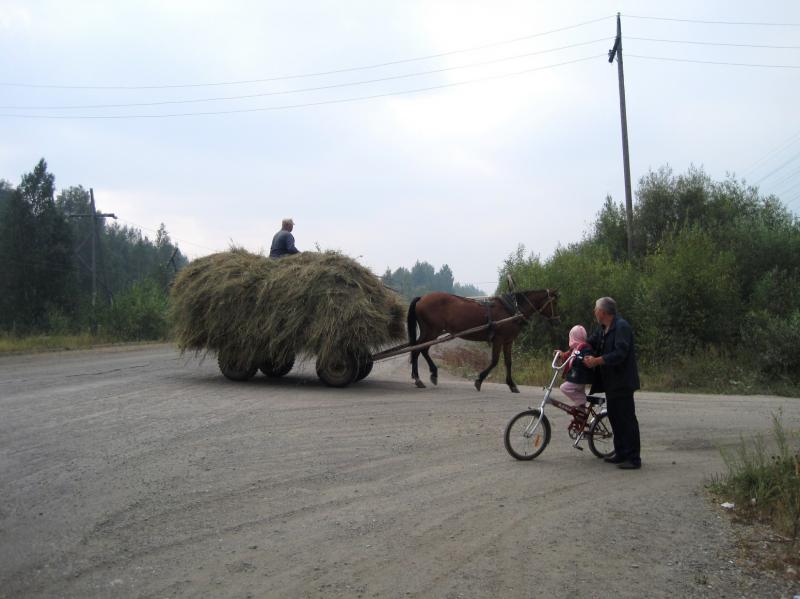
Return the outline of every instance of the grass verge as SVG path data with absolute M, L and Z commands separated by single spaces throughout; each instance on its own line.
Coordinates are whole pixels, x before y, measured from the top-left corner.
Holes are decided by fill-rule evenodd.
M 705 354 L 694 356 L 663 357 L 656 360 L 639 358 L 639 366 L 642 388 L 648 391 L 663 391 L 746 395 L 751 394 L 771 394 L 792 397 L 800 397 L 800 382 L 777 377 L 766 377 L 750 364 L 744 364 L 710 349 Z M 449 344 L 436 352 L 450 371 L 472 379 L 489 364 L 491 353 L 488 344 L 463 342 L 462 344 Z M 552 376 L 550 365 L 553 356 L 545 352 L 539 353 L 514 352 L 513 361 L 513 377 L 517 384 L 536 386 L 548 385 Z M 489 379 L 494 382 L 505 382 L 505 369 L 502 357 Z
M 18 337 L 4 334 L 0 334 L 0 355 L 5 354 L 63 350 L 87 349 L 104 345 L 126 343 L 120 340 L 107 336 L 86 333 L 73 335 L 38 335 L 23 337 Z
M 769 442 L 759 435 L 750 440 L 741 439 L 740 443 L 732 448 L 724 448 L 720 450 L 727 469 L 726 473 L 715 478 L 708 487 L 715 500 L 734 503 L 731 513 L 735 520 L 747 524 L 765 525 L 770 531 L 772 551 L 751 552 L 750 557 L 758 557 L 762 566 L 774 570 L 783 570 L 783 574 L 794 580 L 800 580 L 800 433 L 786 430 L 782 423 L 782 411 L 772 415 L 773 423 L 772 438 Z M 745 539 L 743 545 L 758 546 Z

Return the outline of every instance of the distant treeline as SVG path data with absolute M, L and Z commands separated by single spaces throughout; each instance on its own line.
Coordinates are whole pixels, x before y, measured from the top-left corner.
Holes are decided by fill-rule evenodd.
M 389 267 L 382 277 L 384 284 L 398 292 L 407 300 L 434 291 L 441 291 L 463 296 L 481 296 L 486 295 L 483 291 L 472 285 L 463 285 L 455 282 L 453 273 L 449 266 L 445 263 L 437 272 L 432 265 L 425 261 L 421 262 L 417 261 L 410 270 L 403 267 L 397 268 L 393 273 Z
M 624 206 L 607 199 L 592 228 L 581 242 L 561 247 L 545 261 L 521 248 L 507 259 L 501 270 L 501 280 L 510 272 L 520 287 L 559 287 L 562 324 L 554 329 L 539 322 L 524 333 L 523 346 L 530 354 L 564 346 L 569 328 L 576 323 L 591 325 L 594 300 L 602 296 L 615 297 L 622 313 L 634 326 L 640 357 L 651 377 L 662 387 L 720 388 L 758 390 L 760 385 L 796 391 L 800 375 L 800 222 L 776 196 L 761 196 L 757 189 L 733 178 L 713 182 L 701 169 L 690 168 L 686 174 L 676 175 L 667 167 L 643 176 L 639 183 L 633 217 L 633 257 L 628 259 Z
M 163 337 L 167 334 L 167 290 L 175 271 L 186 263 L 186 259 L 172 242 L 163 223 L 152 240 L 142 235 L 141 231 L 104 219 L 92 219 L 89 191 L 81 186 L 66 188 L 55 196 L 55 179 L 43 158 L 31 172 L 23 175 L 18 187 L 0 179 L 0 332 L 19 336 L 43 333 L 69 334 L 99 328 L 101 333 L 120 339 L 147 339 Z M 95 255 L 97 290 L 95 308 L 92 307 L 92 228 L 95 221 L 97 229 Z

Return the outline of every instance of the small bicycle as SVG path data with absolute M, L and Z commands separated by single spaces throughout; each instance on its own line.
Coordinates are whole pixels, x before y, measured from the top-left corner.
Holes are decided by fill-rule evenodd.
M 532 460 L 541 454 L 547 446 L 551 437 L 551 427 L 548 419 L 544 413 L 545 406 L 549 404 L 566 412 L 573 417 L 568 429 L 569 437 L 574 440 L 573 447 L 582 451 L 581 442 L 586 438 L 590 451 L 600 459 L 614 454 L 613 435 L 606 410 L 600 408 L 605 402 L 605 398 L 596 396 L 587 396 L 588 410 L 584 411 L 550 397 L 554 385 L 566 364 L 567 360 L 558 366 L 559 355 L 557 351 L 551 365 L 554 372 L 550 385 L 546 387 L 544 397 L 539 407 L 535 409 L 530 408 L 518 414 L 511 419 L 505 429 L 504 438 L 505 447 L 511 456 L 519 460 Z

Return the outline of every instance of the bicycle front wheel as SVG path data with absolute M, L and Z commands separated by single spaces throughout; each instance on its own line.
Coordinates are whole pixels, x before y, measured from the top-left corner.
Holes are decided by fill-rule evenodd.
M 607 413 L 603 412 L 593 421 L 588 434 L 588 444 L 590 449 L 595 456 L 599 458 L 604 458 L 614 454 L 613 434 L 608 417 Z
M 550 441 L 551 429 L 548 419 L 539 409 L 532 409 L 520 413 L 513 417 L 506 427 L 504 435 L 504 444 L 509 454 L 517 460 L 532 460 L 542 453 Z

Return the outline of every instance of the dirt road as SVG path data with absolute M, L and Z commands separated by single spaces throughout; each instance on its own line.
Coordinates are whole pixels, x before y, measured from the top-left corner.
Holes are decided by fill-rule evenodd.
M 539 389 L 526 388 L 514 396 L 503 386 L 487 383 L 480 394 L 469 383 L 444 375 L 437 388 L 414 389 L 403 357 L 378 365 L 368 379 L 348 389 L 326 389 L 308 366 L 277 382 L 260 377 L 242 385 L 221 378 L 214 362 L 182 358 L 169 345 L 0 357 L 0 597 L 775 597 L 768 579 L 745 576 L 734 563 L 734 539 L 728 519 L 703 496 L 703 484 L 723 466 L 716 446 L 770 428 L 770 412 L 783 407 L 787 422 L 800 422 L 800 399 L 638 394 L 637 407 L 642 432 L 644 468 L 625 472 L 570 447 L 566 417 L 552 410 L 553 440 L 542 456 L 529 464 L 512 460 L 503 449 L 502 431 L 509 417 L 542 397 Z

